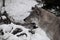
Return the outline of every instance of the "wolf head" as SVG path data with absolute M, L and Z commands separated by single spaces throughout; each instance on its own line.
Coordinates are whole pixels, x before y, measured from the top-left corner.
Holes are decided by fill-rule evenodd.
M 30 15 L 26 18 L 23 20 L 27 23 L 35 23 L 40 26 L 47 26 L 49 24 L 53 24 L 51 23 L 55 22 L 57 17 L 53 14 L 41 8 L 35 7 L 33 7 Z

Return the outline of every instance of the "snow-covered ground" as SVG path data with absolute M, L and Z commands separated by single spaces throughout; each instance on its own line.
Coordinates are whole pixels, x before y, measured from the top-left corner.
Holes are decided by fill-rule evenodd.
M 38 28 L 34 30 L 35 32 L 35 34 L 32 34 L 28 31 L 31 29 L 24 28 L 26 27 L 19 25 L 11 24 L 5 25 L 7 24 L 2 24 L 1 26 L 0 24 L 0 28 L 3 29 L 4 33 L 3 37 L 0 37 L 7 40 L 50 40 L 47 36 L 46 34 L 42 29 Z M 19 28 L 23 30 L 23 31 L 18 33 L 14 35 L 11 33 L 17 28 Z M 25 35 L 17 37 L 17 35 L 22 34 L 22 33 L 26 33 L 27 34 L 27 38 Z M 13 26 L 13 30 L 12 28 Z M 0 40 L 1 40 L 1 39 L 0 38 Z
M 8 15 L 10 16 L 8 17 L 12 20 L 11 21 L 23 23 L 23 19 L 27 17 L 30 13 L 32 7 L 33 7 L 37 4 L 39 4 L 34 0 L 6 0 L 5 6 L 6 5 L 4 9 L 6 10 Z

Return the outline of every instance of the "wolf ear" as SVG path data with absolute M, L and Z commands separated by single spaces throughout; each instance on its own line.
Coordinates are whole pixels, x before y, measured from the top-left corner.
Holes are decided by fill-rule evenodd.
M 32 7 L 32 12 L 36 13 L 36 15 L 41 16 L 43 16 L 43 14 L 42 10 L 43 12 L 42 8 L 40 8 L 36 6 L 34 7 Z
M 32 12 L 33 14 L 36 13 L 36 15 L 39 15 L 39 10 L 37 8 L 33 7 L 32 8 Z
M 38 16 L 43 17 L 44 13 L 42 13 L 42 8 L 36 8 L 37 14 Z
M 37 15 L 41 15 L 41 8 L 39 8 L 36 6 L 35 5 L 35 10 L 37 14 Z

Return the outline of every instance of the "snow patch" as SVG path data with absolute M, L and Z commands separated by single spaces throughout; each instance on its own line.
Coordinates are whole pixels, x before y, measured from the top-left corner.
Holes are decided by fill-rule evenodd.
M 30 12 L 32 7 L 35 6 L 37 4 L 38 4 L 35 0 L 10 0 L 10 3 L 9 0 L 6 0 L 6 6 L 5 9 L 7 12 L 8 13 L 9 17 L 12 17 L 10 19 L 12 19 L 12 21 L 14 21 L 14 22 L 20 22 L 20 23 L 24 23 L 21 21 L 26 18 L 26 17 L 30 15 Z M 12 18 L 14 18 L 12 19 Z M 14 19 L 14 20 L 13 19 Z

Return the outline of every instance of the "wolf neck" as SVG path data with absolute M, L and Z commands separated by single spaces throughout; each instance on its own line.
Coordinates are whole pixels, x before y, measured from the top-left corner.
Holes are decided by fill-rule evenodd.
M 47 35 L 50 39 L 53 39 L 53 36 L 56 35 L 54 34 L 59 32 L 59 28 L 60 22 L 59 23 L 60 20 L 59 19 L 55 19 L 55 21 L 53 21 L 53 22 L 46 25 L 47 24 L 45 24 L 40 25 L 39 23 L 39 27 L 45 31 Z
M 59 25 L 59 21 L 60 20 L 56 19 L 51 22 L 53 23 L 41 23 L 43 24 L 40 23 L 37 25 L 45 31 L 49 30 L 47 31 L 53 31 L 54 33 L 55 29 L 57 29 Z

